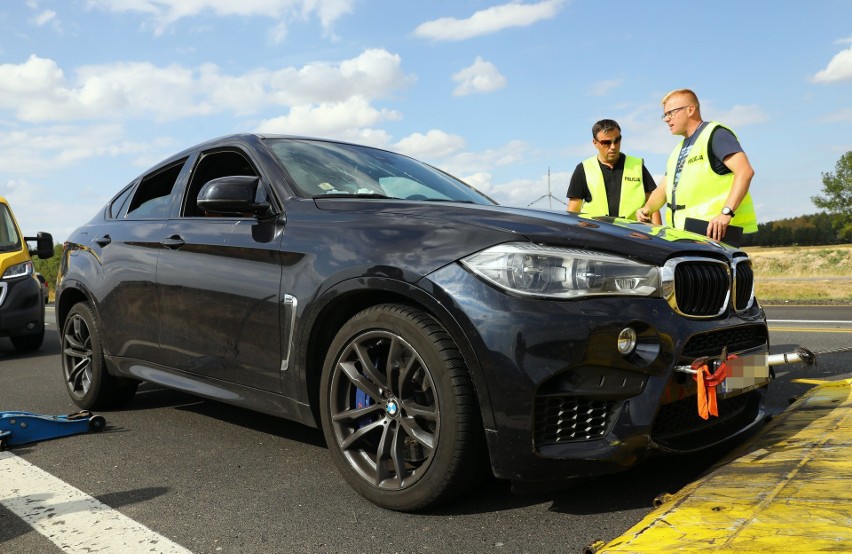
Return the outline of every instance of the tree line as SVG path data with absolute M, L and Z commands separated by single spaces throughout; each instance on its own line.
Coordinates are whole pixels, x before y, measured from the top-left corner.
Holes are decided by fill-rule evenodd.
M 742 246 L 777 246 L 806 245 L 826 245 L 852 242 L 852 150 L 843 154 L 836 164 L 835 171 L 822 173 L 823 186 L 821 195 L 811 196 L 814 205 L 826 211 L 821 213 L 759 224 L 757 233 L 743 235 Z
M 750 234 L 743 234 L 741 246 L 757 246 L 768 247 L 797 245 L 804 246 L 838 244 L 850 241 L 841 237 L 834 224 L 834 217 L 826 212 L 757 224 L 758 232 Z

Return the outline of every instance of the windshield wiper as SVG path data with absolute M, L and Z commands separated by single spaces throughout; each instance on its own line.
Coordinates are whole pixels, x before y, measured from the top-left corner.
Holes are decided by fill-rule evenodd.
M 466 200 L 446 198 L 426 198 L 421 201 L 438 202 L 447 202 L 470 203 L 475 203 L 470 200 Z
M 319 195 L 314 195 L 312 199 L 337 198 L 363 198 L 386 199 L 396 199 L 395 197 L 391 197 L 378 193 L 360 193 L 333 192 Z

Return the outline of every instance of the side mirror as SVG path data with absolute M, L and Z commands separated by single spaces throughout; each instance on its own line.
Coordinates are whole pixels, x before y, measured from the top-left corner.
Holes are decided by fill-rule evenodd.
M 36 241 L 36 246 L 35 250 L 29 249 L 31 255 L 35 255 L 42 259 L 47 259 L 54 256 L 54 244 L 52 236 L 50 233 L 38 232 L 36 237 L 25 237 L 25 241 Z
M 218 213 L 231 214 L 242 214 L 246 213 L 259 214 L 269 209 L 269 204 L 265 202 L 255 202 L 257 191 L 261 179 L 256 176 L 227 176 L 209 180 L 201 189 L 197 197 L 197 205 L 200 210 Z

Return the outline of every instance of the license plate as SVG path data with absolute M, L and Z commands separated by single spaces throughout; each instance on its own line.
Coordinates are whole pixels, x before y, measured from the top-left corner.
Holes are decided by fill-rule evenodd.
M 727 364 L 729 369 L 728 376 L 719 386 L 718 390 L 722 395 L 734 396 L 762 386 L 769 381 L 769 374 L 768 355 L 763 353 L 748 355 L 742 355 L 736 358 L 728 359 Z

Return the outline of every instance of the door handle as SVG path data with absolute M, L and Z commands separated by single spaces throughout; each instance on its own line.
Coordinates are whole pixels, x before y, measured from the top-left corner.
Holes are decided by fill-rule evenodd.
M 173 235 L 160 241 L 164 247 L 171 249 L 177 249 L 183 246 L 186 242 L 178 235 Z
M 161 240 L 160 243 L 167 248 L 171 248 L 172 250 L 176 250 L 182 246 L 187 243 L 178 235 L 173 235 L 168 238 Z
M 111 238 L 109 235 L 105 235 L 102 237 L 96 238 L 94 242 L 100 246 L 103 247 L 111 243 Z

